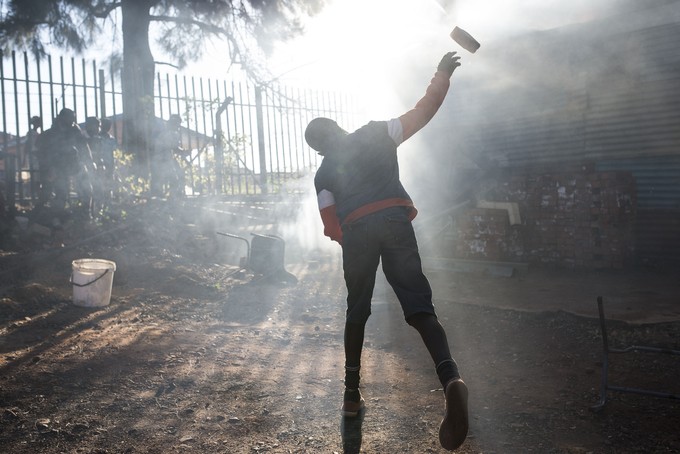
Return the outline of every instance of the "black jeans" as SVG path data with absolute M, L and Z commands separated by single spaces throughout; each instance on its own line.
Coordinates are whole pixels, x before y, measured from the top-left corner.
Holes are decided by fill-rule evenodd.
M 403 207 L 395 207 L 369 215 L 343 227 L 343 267 L 348 291 L 346 320 L 344 337 L 346 366 L 345 381 L 346 387 L 353 389 L 358 388 L 360 379 L 359 373 L 365 325 L 371 311 L 371 301 L 378 264 L 382 260 L 384 273 L 400 302 L 406 321 L 418 331 L 436 367 L 436 371 L 443 388 L 451 379 L 459 377 L 458 368 L 451 355 L 446 334 L 437 318 L 432 301 L 432 290 L 422 271 L 421 261 L 413 228 Z
M 393 289 L 400 303 L 406 319 L 417 313 L 435 314 L 430 284 L 423 273 L 417 243 L 412 225 L 403 207 L 393 207 L 366 216 L 352 223 L 343 226 L 343 266 L 345 280 L 348 292 L 347 301 L 347 323 L 365 324 L 371 312 L 371 302 L 378 264 L 382 259 L 382 267 L 387 280 Z

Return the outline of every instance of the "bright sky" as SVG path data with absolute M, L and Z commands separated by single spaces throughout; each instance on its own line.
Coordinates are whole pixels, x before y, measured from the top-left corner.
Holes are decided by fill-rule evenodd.
M 443 54 L 451 49 L 460 51 L 465 65 L 473 64 L 475 58 L 458 47 L 448 35 L 455 25 L 465 29 L 484 45 L 511 34 L 556 27 L 572 23 L 587 21 L 602 13 L 618 0 L 329 0 L 323 12 L 307 21 L 305 35 L 280 45 L 275 55 L 266 61 L 273 75 L 280 76 L 281 82 L 307 87 L 331 87 L 345 91 L 350 89 L 357 90 L 360 96 L 384 95 L 383 90 L 391 90 L 393 84 L 399 84 L 397 76 L 407 74 L 428 77 Z M 208 43 L 205 50 L 207 57 L 202 63 L 190 64 L 185 72 L 200 76 L 207 75 L 218 78 L 237 68 L 228 66 L 223 45 Z M 168 67 L 158 66 L 163 72 Z
M 279 46 L 275 56 L 268 61 L 274 76 L 282 76 L 281 80 L 306 86 L 357 87 L 368 93 L 372 92 L 376 85 L 382 87 L 396 73 L 413 70 L 418 66 L 435 65 L 442 54 L 449 50 L 460 50 L 448 35 L 455 25 L 464 28 L 484 45 L 506 35 L 534 30 L 546 29 L 589 20 L 603 13 L 619 0 L 328 0 L 328 5 L 321 13 L 307 21 L 305 35 Z M 223 46 L 207 44 L 207 63 L 190 64 L 186 71 L 198 75 L 210 74 L 216 77 L 231 69 L 226 61 Z M 95 49 L 89 54 L 106 53 L 112 50 L 111 44 L 103 40 L 101 49 Z
M 449 50 L 458 50 L 463 58 L 462 76 L 474 74 L 475 62 L 480 62 L 479 55 L 471 55 L 457 46 L 448 35 L 456 24 L 471 33 L 483 45 L 478 54 L 484 51 L 485 46 L 508 35 L 539 29 L 546 29 L 588 20 L 603 13 L 619 0 L 339 0 L 329 0 L 329 4 L 320 14 L 307 21 L 305 35 L 279 46 L 274 56 L 268 60 L 271 71 L 282 83 L 299 86 L 332 88 L 339 91 L 353 91 L 372 108 L 365 115 L 377 119 L 398 115 L 421 95 L 441 56 Z M 185 73 L 198 76 L 225 77 L 230 69 L 223 46 L 208 43 L 206 52 L 210 56 L 202 63 L 190 64 Z M 103 41 L 100 49 L 94 49 L 86 57 L 96 58 L 113 50 L 111 41 Z M 160 72 L 170 69 L 159 65 Z
M 500 39 L 504 36 L 535 30 L 547 29 L 588 20 L 603 13 L 615 0 L 335 0 L 322 12 L 307 23 L 305 35 L 280 46 L 274 58 L 270 60 L 272 72 L 284 82 L 304 86 L 336 87 L 341 90 L 354 90 L 371 105 L 380 106 L 367 115 L 389 115 L 388 111 L 399 115 L 394 109 L 403 107 L 391 103 L 395 90 L 403 94 L 404 88 L 396 86 L 415 74 L 426 84 L 443 54 L 450 50 L 459 50 L 464 67 L 474 65 L 474 56 L 459 48 L 448 35 L 456 25 L 466 30 L 482 43 L 481 53 L 486 43 Z M 423 85 L 418 87 L 418 91 L 425 90 Z
M 605 11 L 615 0 L 388 0 L 332 0 L 330 5 L 319 15 L 312 18 L 307 25 L 305 36 L 283 45 L 274 63 L 283 72 L 293 70 L 288 76 L 295 79 L 295 73 L 308 74 L 325 74 L 326 78 L 347 81 L 361 80 L 359 68 L 384 67 L 387 61 L 408 65 L 414 54 L 431 53 L 438 55 L 449 48 L 457 47 L 447 35 L 456 25 L 469 31 L 482 43 L 497 39 L 505 35 L 549 28 L 588 20 Z
M 443 54 L 451 50 L 459 50 L 463 65 L 454 77 L 474 77 L 475 67 L 482 65 L 485 46 L 508 35 L 552 28 L 591 19 L 613 0 L 335 0 L 322 13 L 309 21 L 304 36 L 280 46 L 275 57 L 269 61 L 272 73 L 281 76 L 281 83 L 307 87 L 329 87 L 342 91 L 355 91 L 366 108 L 365 118 L 357 118 L 358 126 L 369 120 L 384 120 L 400 115 L 413 106 L 422 95 Z M 425 162 L 427 154 L 421 153 L 423 136 L 417 135 L 400 148 L 402 176 L 412 195 L 418 200 L 428 191 L 428 183 L 412 181 L 418 173 L 414 168 L 437 164 Z M 475 56 L 460 48 L 449 36 L 455 25 L 468 31 L 483 45 Z M 311 212 L 310 221 L 296 224 L 296 229 L 307 224 L 321 231 L 314 221 L 319 217 Z M 316 239 L 315 231 L 309 231 L 305 238 Z M 330 243 L 320 238 L 317 247 Z M 311 202 L 304 206 L 314 207 Z

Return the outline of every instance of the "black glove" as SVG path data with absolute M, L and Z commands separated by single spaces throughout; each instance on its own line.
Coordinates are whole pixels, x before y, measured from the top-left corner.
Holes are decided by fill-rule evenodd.
M 455 56 L 457 52 L 449 52 L 444 55 L 437 68 L 437 71 L 442 71 L 446 73 L 451 77 L 455 69 L 461 65 L 459 56 Z

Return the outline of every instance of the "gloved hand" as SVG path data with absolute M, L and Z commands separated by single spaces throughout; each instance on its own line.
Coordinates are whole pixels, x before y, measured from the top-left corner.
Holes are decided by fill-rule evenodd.
M 451 77 L 455 69 L 461 65 L 459 56 L 456 56 L 456 52 L 447 52 L 443 57 L 437 67 L 437 71 L 442 71 L 447 73 Z

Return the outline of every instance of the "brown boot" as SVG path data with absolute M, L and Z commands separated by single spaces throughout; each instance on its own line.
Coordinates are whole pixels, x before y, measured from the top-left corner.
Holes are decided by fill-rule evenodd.
M 443 448 L 452 451 L 461 446 L 466 438 L 469 426 L 468 417 L 468 391 L 466 386 L 462 379 L 458 378 L 448 382 L 445 388 L 445 395 L 446 411 L 445 416 L 441 423 L 439 431 L 439 440 Z
M 344 393 L 343 404 L 341 410 L 342 416 L 347 417 L 354 417 L 358 416 L 361 411 L 365 408 L 365 402 L 359 390 L 360 389 L 352 389 L 346 388 Z

